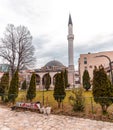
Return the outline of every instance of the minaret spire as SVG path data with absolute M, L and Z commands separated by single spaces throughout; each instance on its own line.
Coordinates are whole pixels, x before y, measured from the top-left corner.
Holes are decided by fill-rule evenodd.
M 73 25 L 71 17 L 71 14 L 69 14 L 69 19 L 68 26 L 69 24 Z

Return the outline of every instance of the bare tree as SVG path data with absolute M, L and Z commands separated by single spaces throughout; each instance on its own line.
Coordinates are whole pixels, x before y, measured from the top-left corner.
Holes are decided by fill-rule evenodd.
M 15 27 L 14 25 L 10 24 L 9 24 L 6 29 L 6 32 L 4 34 L 4 38 L 1 39 L 2 45 L 0 47 L 0 56 L 10 64 L 11 74 L 14 74 L 15 70 L 19 70 L 25 67 L 27 67 L 28 68 L 33 66 L 35 61 L 34 54 L 34 48 L 32 44 L 32 37 L 29 30 L 28 31 L 27 27 L 21 26 Z

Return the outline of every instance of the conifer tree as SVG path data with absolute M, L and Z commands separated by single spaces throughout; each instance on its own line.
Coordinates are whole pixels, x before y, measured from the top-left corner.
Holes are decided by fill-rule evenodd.
M 82 76 L 83 80 L 83 87 L 87 92 L 89 90 L 91 86 L 90 82 L 90 78 L 88 70 L 84 70 L 83 77 Z
M 20 89 L 26 90 L 27 88 L 26 80 L 24 80 L 22 84 L 22 88 Z
M 67 70 L 65 68 L 64 74 L 65 86 L 66 89 L 68 86 L 68 79 Z
M 101 67 L 100 65 L 98 69 L 96 66 L 93 72 L 93 90 L 92 88 L 93 92 L 94 100 L 95 102 L 100 104 L 102 109 L 102 112 L 105 113 L 107 112 L 107 108 L 112 104 L 113 92 L 113 86 L 112 86 L 110 81 L 105 71 L 103 66 L 101 64 Z
M 29 99 L 31 102 L 34 97 L 35 99 L 36 94 L 36 74 L 34 72 L 31 77 L 30 83 L 27 93 L 26 97 L 28 101 Z
M 51 78 L 48 72 L 45 76 L 44 84 L 47 91 L 48 91 L 48 90 L 50 87 L 51 82 Z
M 11 80 L 9 89 L 8 93 L 8 97 L 9 101 L 10 101 L 14 103 L 17 96 L 18 96 L 19 86 L 19 81 L 18 70 L 16 70 Z
M 78 87 L 80 88 L 74 88 L 72 91 L 73 94 L 70 96 L 69 97 L 70 104 L 73 106 L 73 110 L 76 111 L 84 111 L 85 105 L 85 99 L 83 94 L 84 92 L 82 87 Z
M 61 103 L 64 99 L 66 95 L 65 90 L 64 79 L 64 75 L 63 70 L 62 72 L 57 74 L 55 77 L 55 81 L 54 94 L 53 95 L 55 99 L 58 103 L 58 108 L 60 108 L 60 105 Z
M 9 88 L 9 73 L 7 72 L 5 73 L 4 73 L 1 79 L 0 88 L 0 94 L 2 97 L 3 102 L 4 100 L 5 93 L 6 95 Z

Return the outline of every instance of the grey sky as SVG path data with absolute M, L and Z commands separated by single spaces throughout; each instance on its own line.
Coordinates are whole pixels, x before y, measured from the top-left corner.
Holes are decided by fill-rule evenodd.
M 3 34 L 8 23 L 9 24 L 14 24 L 15 26 L 22 25 L 27 26 L 30 31 L 32 36 L 33 36 L 33 45 L 34 45 L 36 49 L 36 53 L 35 54 L 37 58 L 36 68 L 37 67 L 38 68 L 44 65 L 51 60 L 55 59 L 61 61 L 64 65 L 68 65 L 67 49 L 68 45 L 67 38 L 68 22 L 69 12 L 71 13 L 73 24 L 73 29 L 75 38 L 74 41 L 74 52 L 75 58 L 74 56 L 75 66 L 77 70 L 77 64 L 79 55 L 82 53 L 82 54 L 90 52 L 108 51 L 113 50 L 113 10 L 112 6 L 113 4 L 113 0 L 0 0 L 0 37 L 3 37 Z

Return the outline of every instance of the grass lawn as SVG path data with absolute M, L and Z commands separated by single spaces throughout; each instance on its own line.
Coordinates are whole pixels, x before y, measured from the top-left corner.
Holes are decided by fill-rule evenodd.
M 98 110 L 100 111 L 101 108 L 100 105 L 95 103 L 92 97 L 93 97 L 92 94 L 92 92 L 90 91 L 86 91 L 84 92 L 85 100 L 85 108 L 87 112 L 92 111 L 94 112 Z M 44 104 L 46 105 L 48 104 L 54 108 L 57 107 L 57 102 L 54 98 L 53 95 L 53 91 L 44 91 Z M 63 101 L 63 107 L 64 105 L 66 109 L 66 107 L 71 107 L 70 103 L 69 102 L 69 96 L 72 95 L 72 91 L 70 90 L 66 90 L 66 96 L 64 100 Z M 27 102 L 26 99 L 26 91 L 21 91 L 23 90 L 19 91 L 19 94 L 16 100 L 16 101 Z M 42 105 L 43 101 L 43 92 L 41 91 L 37 91 L 36 93 L 36 97 L 34 98 L 32 102 L 40 101 Z M 111 113 L 112 112 L 113 106 L 112 104 L 108 109 Z
M 57 105 L 57 100 L 56 102 L 53 96 L 53 91 L 44 91 L 44 104 L 47 105 L 48 104 L 52 106 L 52 107 L 56 107 Z M 33 102 L 40 101 L 42 104 L 43 102 L 43 91 L 37 91 L 36 94 L 36 96 L 34 100 L 33 98 Z M 22 102 L 26 101 L 26 91 L 22 91 L 22 89 L 19 93 L 18 98 L 17 97 L 16 101 L 22 101 Z M 69 100 L 69 96 L 72 95 L 72 91 L 70 90 L 66 90 L 66 96 L 64 100 L 63 99 L 63 104 L 67 106 L 68 105 L 70 105 Z M 88 104 L 92 103 L 91 102 L 91 98 L 89 98 L 93 96 L 92 95 L 91 91 L 87 91 L 89 92 L 84 92 L 85 99 L 85 103 Z
M 54 98 L 53 95 L 53 91 L 44 91 L 44 100 L 45 104 L 49 104 L 53 106 L 55 106 L 53 105 L 57 103 Z M 33 102 L 40 101 L 42 104 L 43 100 L 43 91 L 37 91 L 36 94 L 36 96 L 33 100 Z M 26 92 L 24 91 L 20 91 L 17 99 L 15 100 L 18 101 L 25 101 L 26 99 Z M 64 104 L 69 102 L 68 99 L 68 98 L 71 94 L 71 91 L 69 90 L 67 91 L 66 92 L 66 96 L 63 102 L 64 102 Z

